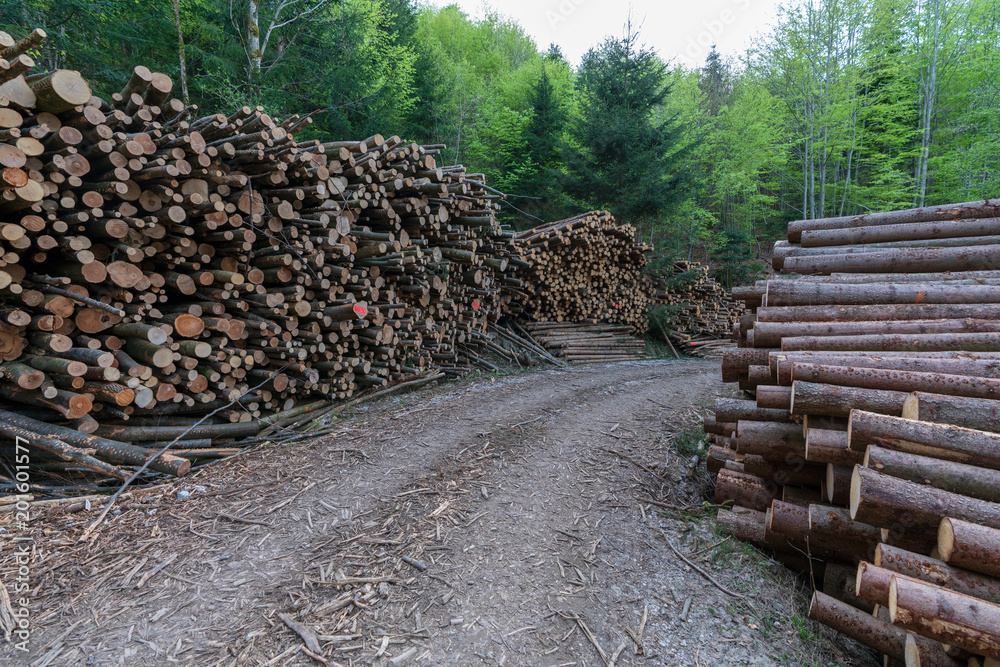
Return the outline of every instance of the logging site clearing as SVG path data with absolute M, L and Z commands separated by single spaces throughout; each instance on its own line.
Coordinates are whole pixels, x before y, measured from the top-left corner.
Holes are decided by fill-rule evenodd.
M 130 491 L 91 542 L 77 541 L 100 508 L 96 501 L 88 511 L 51 510 L 44 518 L 44 537 L 36 538 L 38 601 L 32 665 L 311 665 L 753 665 L 871 665 L 857 644 L 840 641 L 806 620 L 808 584 L 763 554 L 718 532 L 705 496 L 707 472 L 690 468 L 702 414 L 724 390 L 716 363 L 701 361 L 644 361 L 463 380 L 360 406 L 332 423 L 336 430 L 327 437 L 284 446 L 280 454 L 265 446 L 165 485 Z M 16 658 L 9 644 L 0 649 L 0 662 Z M 673 548 L 716 582 L 686 566 Z

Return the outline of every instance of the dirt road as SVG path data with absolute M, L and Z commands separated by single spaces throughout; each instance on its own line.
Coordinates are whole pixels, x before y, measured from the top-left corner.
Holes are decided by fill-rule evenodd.
M 338 434 L 305 445 L 253 451 L 160 491 L 126 500 L 92 544 L 78 545 L 74 540 L 97 511 L 50 517 L 38 525 L 31 665 L 452 665 L 456 666 L 743 665 L 867 664 L 833 651 L 811 623 L 803 620 L 803 597 L 787 598 L 788 575 L 755 552 L 716 534 L 674 443 L 697 424 L 697 410 L 722 391 L 715 364 L 703 362 L 643 362 L 466 381 L 367 406 L 341 422 Z M 738 596 L 726 594 L 677 559 L 667 540 Z M 0 663 L 17 665 L 24 657 L 0 644 Z

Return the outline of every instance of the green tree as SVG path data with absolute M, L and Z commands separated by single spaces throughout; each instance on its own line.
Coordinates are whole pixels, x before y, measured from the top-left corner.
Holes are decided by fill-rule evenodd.
M 622 221 L 652 228 L 683 195 L 684 171 L 680 165 L 685 152 L 680 149 L 682 126 L 677 118 L 657 118 L 656 111 L 668 99 L 670 88 L 666 80 L 666 67 L 653 50 L 638 46 L 638 33 L 629 29 L 623 38 L 607 40 L 584 56 L 577 80 L 579 113 L 571 128 L 571 142 L 567 151 L 567 190 L 581 208 L 608 208 Z

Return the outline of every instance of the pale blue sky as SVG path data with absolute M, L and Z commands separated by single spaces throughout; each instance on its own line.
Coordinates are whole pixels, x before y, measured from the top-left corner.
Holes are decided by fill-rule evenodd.
M 700 66 L 714 41 L 722 53 L 737 54 L 746 49 L 754 35 L 766 29 L 776 15 L 779 0 L 687 0 L 683 1 L 641 0 L 624 1 L 608 0 L 494 0 L 488 3 L 481 0 L 430 0 L 435 6 L 457 4 L 473 17 L 481 16 L 486 5 L 518 21 L 544 50 L 550 43 L 558 43 L 572 64 L 578 65 L 583 54 L 608 35 L 621 36 L 631 7 L 634 22 L 642 24 L 642 41 L 657 50 L 662 58 L 691 66 Z

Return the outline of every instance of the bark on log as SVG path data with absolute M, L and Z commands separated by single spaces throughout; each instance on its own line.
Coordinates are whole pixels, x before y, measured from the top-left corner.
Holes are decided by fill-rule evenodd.
M 853 366 L 835 366 L 807 363 L 794 363 L 792 371 L 792 382 L 799 380 L 810 382 L 842 386 L 899 391 L 917 391 L 974 398 L 1000 399 L 1000 380 L 986 377 L 977 377 L 921 372 L 858 368 Z
M 895 284 L 887 283 L 852 284 L 823 283 L 795 280 L 773 280 L 768 282 L 765 311 L 776 307 L 799 306 L 854 306 L 898 304 L 1000 304 L 1000 285 L 953 285 L 949 283 L 901 283 Z
M 919 392 L 914 392 L 907 397 L 902 416 L 913 419 L 993 432 L 1000 432 L 1000 401 L 985 399 L 969 398 Z
M 791 406 L 792 390 L 790 386 L 786 387 L 772 386 L 759 386 L 756 392 L 756 406 L 761 409 L 780 411 L 786 415 L 790 414 Z
M 903 392 L 854 388 L 798 381 L 793 384 L 793 390 L 791 410 L 795 415 L 815 415 L 837 417 L 849 417 L 852 409 L 862 409 L 867 411 L 898 416 L 902 414 L 903 406 L 908 394 Z
M 727 470 L 721 470 L 716 481 L 715 498 L 717 503 L 721 504 L 728 501 L 734 501 L 736 505 L 764 512 L 778 496 L 778 486 L 760 478 Z
M 805 439 L 800 425 L 792 423 L 760 422 L 755 421 L 739 421 L 737 429 L 737 451 L 744 455 L 751 454 L 761 456 L 769 460 L 789 463 L 804 462 L 805 446 Z
M 944 518 L 941 523 L 938 534 L 938 549 L 943 560 L 951 565 L 996 578 L 1000 578 L 1000 530 L 952 518 Z
M 790 422 L 791 418 L 787 411 L 758 408 L 756 403 L 752 400 L 732 399 L 715 399 L 715 417 L 718 422 L 736 423 L 743 421 L 778 422 Z
M 900 576 L 894 576 L 890 585 L 889 608 L 891 621 L 895 624 L 941 642 L 996 659 L 1000 659 L 1000 605 L 996 605 L 920 581 Z
M 876 550 L 874 564 L 879 567 L 940 586 L 965 595 L 969 595 L 1000 605 L 1000 580 L 995 578 L 951 565 L 943 561 L 885 544 L 880 544 Z
M 919 534 L 936 534 L 941 521 L 946 517 L 957 518 L 1000 529 L 1000 504 L 975 499 L 888 476 L 866 468 L 859 466 L 854 469 L 850 498 L 851 517 L 856 521 L 892 530 L 912 530 Z
M 940 221 L 973 219 L 993 217 L 1000 215 L 1000 199 L 951 204 L 887 212 L 870 213 L 862 215 L 794 221 L 788 225 L 788 241 L 798 243 L 801 239 L 801 234 L 807 230 L 846 229 L 890 225 L 922 223 Z
M 890 273 L 908 273 L 965 270 L 975 271 L 984 270 L 997 270 L 1000 266 L 1000 248 L 989 245 L 981 246 L 951 248 L 899 249 L 859 254 L 847 254 L 810 257 L 790 257 L 784 261 L 783 269 L 787 272 L 809 275 L 827 275 L 834 272 L 870 272 L 874 270 Z
M 872 413 L 855 409 L 851 414 L 848 435 L 849 444 L 852 450 L 862 452 L 872 445 L 888 449 L 987 468 L 1000 471 L 1000 434 L 991 432 Z
M 845 228 L 829 230 L 808 230 L 802 232 L 800 244 L 804 247 L 819 247 L 879 243 L 916 240 L 971 237 L 1000 234 L 1000 218 L 992 217 L 962 220 L 923 222 L 892 225 L 875 225 L 857 228 Z
M 837 303 L 832 305 L 798 305 L 778 307 L 770 306 L 758 309 L 753 327 L 755 330 L 760 324 L 837 322 L 842 323 L 855 323 L 866 322 L 873 323 L 895 321 L 962 319 L 967 318 L 993 320 L 1000 319 L 1000 304 L 957 303 L 929 303 L 922 301 L 918 303 L 907 302 L 899 304 L 881 303 L 870 305 L 849 305 Z
M 869 446 L 864 458 L 863 466 L 887 475 L 981 500 L 992 501 L 1000 497 L 1000 471 L 960 463 L 945 461 L 936 458 L 896 451 L 875 446 Z
M 0 431 L 14 435 L 30 432 L 40 437 L 46 437 L 60 440 L 80 449 L 91 450 L 102 459 L 113 463 L 139 466 L 145 463 L 154 456 L 156 452 L 96 436 L 84 434 L 67 428 L 42 422 L 5 411 L 0 410 Z M 184 476 L 190 469 L 190 462 L 166 453 L 153 461 L 149 468 L 154 471 L 177 476 Z
M 880 530 L 875 527 L 852 520 L 848 510 L 842 508 L 813 504 L 808 508 L 808 526 L 810 538 L 810 545 L 829 553 L 836 554 L 840 559 L 850 562 L 861 560 L 872 560 L 875 556 L 875 549 L 880 540 Z
M 882 334 L 847 336 L 791 337 L 782 339 L 782 351 L 835 351 L 906 352 L 948 352 L 957 351 L 980 352 L 993 352 L 1000 351 L 1000 333 L 955 333 L 951 334 Z
M 829 627 L 879 652 L 898 660 L 905 660 L 905 645 L 907 632 L 858 609 L 816 590 L 813 596 L 808 614 L 809 618 Z
M 914 356 L 882 356 L 853 353 L 849 357 L 850 367 L 857 369 L 876 369 L 970 377 L 985 377 L 990 378 L 1000 376 L 1000 361 L 985 359 L 960 359 L 929 356 L 915 356 L 921 353 L 900 353 Z M 776 362 L 777 370 L 775 376 L 779 385 L 790 385 L 792 381 L 792 372 L 794 364 L 842 365 L 845 361 L 843 352 L 790 352 L 776 357 L 772 356 L 772 361 Z
M 808 428 L 806 435 L 805 456 L 807 461 L 817 463 L 832 464 L 844 466 L 853 466 L 860 463 L 864 460 L 864 454 L 850 449 L 847 432 L 826 429 Z
M 721 509 L 716 517 L 719 524 L 737 539 L 762 545 L 765 541 L 765 533 L 766 525 L 764 512 L 741 507 L 731 510 Z

